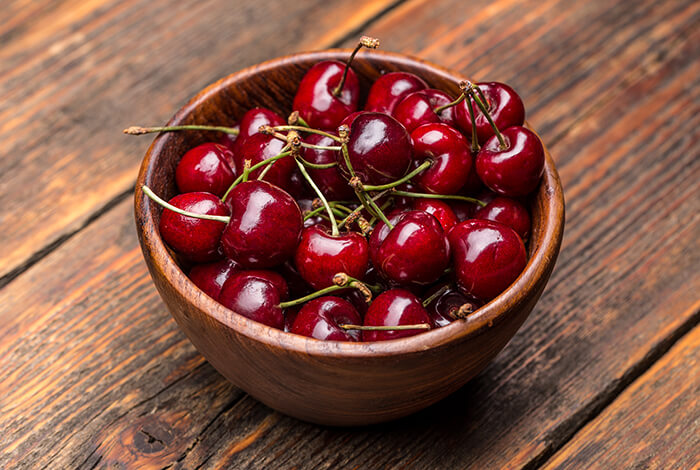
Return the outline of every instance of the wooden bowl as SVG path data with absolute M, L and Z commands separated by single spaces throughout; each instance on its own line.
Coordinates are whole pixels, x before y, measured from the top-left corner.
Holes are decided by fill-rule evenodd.
M 175 195 L 174 172 L 180 157 L 193 146 L 219 137 L 215 134 L 189 131 L 157 135 L 143 160 L 135 192 L 135 215 L 141 247 L 155 285 L 175 320 L 195 346 L 220 373 L 237 386 L 270 407 L 303 420 L 330 425 L 361 425 L 386 421 L 407 415 L 436 402 L 457 390 L 482 370 L 507 343 L 528 316 L 541 294 L 553 269 L 561 243 L 564 221 L 564 201 L 560 181 L 551 156 L 547 152 L 544 178 L 530 206 L 533 222 L 528 265 L 513 285 L 466 320 L 456 321 L 447 326 L 407 338 L 371 343 L 325 342 L 276 330 L 246 318 L 222 306 L 199 290 L 187 277 L 168 251 L 157 230 L 161 208 L 149 200 L 139 188 L 145 184 L 166 199 Z M 176 113 L 168 124 L 230 124 L 250 108 L 257 106 L 267 107 L 285 116 L 289 114 L 297 85 L 306 71 L 320 60 L 346 60 L 349 50 L 332 50 L 283 57 L 237 72 L 207 87 Z M 380 52 L 361 52 L 352 65 L 366 91 L 373 80 L 385 72 L 400 70 L 413 73 L 425 79 L 428 84 L 457 96 L 459 75 L 429 63 L 402 55 Z

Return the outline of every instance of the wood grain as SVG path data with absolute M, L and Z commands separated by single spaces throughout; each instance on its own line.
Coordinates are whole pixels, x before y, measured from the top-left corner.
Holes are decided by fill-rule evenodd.
M 90 221 L 92 215 L 108 208 L 131 190 L 136 172 L 148 141 L 122 136 L 121 129 L 133 124 L 163 123 L 186 100 L 207 84 L 240 68 L 289 52 L 330 46 L 394 3 L 388 0 L 323 2 L 319 0 L 299 2 L 268 0 L 259 2 L 187 1 L 172 3 L 140 0 L 71 0 L 44 5 L 49 2 L 31 2 L 29 6 L 18 3 L 3 13 L 9 20 L 0 22 L 0 137 L 3 143 L 0 153 L 0 204 L 4 209 L 0 215 L 0 253 L 0 278 L 25 267 Z
M 648 371 L 626 390 L 592 422 L 588 424 L 544 466 L 545 469 L 612 468 L 657 468 L 661 469 L 678 468 L 692 468 L 700 464 L 700 327 L 697 327 L 688 334 Z

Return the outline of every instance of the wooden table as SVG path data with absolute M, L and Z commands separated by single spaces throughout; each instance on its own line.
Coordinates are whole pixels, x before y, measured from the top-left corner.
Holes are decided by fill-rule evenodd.
M 700 1 L 591 1 L 319 0 L 296 1 L 8 0 L 0 11 L 0 452 L 0 468 L 184 467 L 281 468 L 696 468 L 700 463 L 700 87 Z M 558 266 L 538 306 L 511 343 L 481 375 L 445 401 L 399 422 L 363 429 L 335 429 L 306 424 L 273 412 L 225 381 L 193 348 L 167 313 L 150 280 L 137 244 L 131 206 L 136 170 L 150 139 L 122 136 L 126 125 L 161 123 L 201 87 L 247 65 L 290 52 L 352 45 L 361 32 L 380 37 L 383 49 L 415 54 L 478 79 L 505 80 L 524 97 L 530 122 L 539 130 L 557 161 L 567 196 L 567 228 Z

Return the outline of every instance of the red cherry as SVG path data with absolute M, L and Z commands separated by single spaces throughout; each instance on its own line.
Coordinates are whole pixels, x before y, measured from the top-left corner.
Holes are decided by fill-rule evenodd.
M 501 223 L 510 227 L 525 241 L 528 237 L 531 225 L 531 219 L 527 208 L 520 202 L 514 199 L 503 197 L 496 197 L 485 206 L 476 210 L 473 218 L 480 219 L 489 220 Z
M 227 133 L 222 133 L 221 137 L 219 138 L 218 143 L 228 148 L 231 152 L 235 152 L 235 143 L 239 135 Z M 240 135 L 240 127 L 237 123 L 235 126 L 230 126 L 234 129 L 238 130 Z M 231 155 L 231 160 L 229 160 L 229 164 L 233 164 L 233 159 L 232 161 L 233 153 Z
M 294 322 L 301 308 L 301 304 L 288 308 L 283 311 L 284 319 L 284 332 L 290 332 Z
M 435 217 L 440 223 L 445 233 L 447 233 L 458 221 L 456 215 L 447 203 L 443 201 L 435 199 L 419 198 L 415 198 L 413 201 L 413 209 L 425 212 Z
M 389 220 L 394 227 L 390 229 L 384 222 L 379 222 L 375 228 L 370 238 L 370 256 L 375 267 L 388 279 L 403 284 L 426 284 L 436 281 L 441 276 L 448 265 L 450 252 L 447 238 L 438 220 L 428 213 L 421 211 L 409 211 L 390 215 Z
M 401 289 L 391 289 L 381 294 L 372 302 L 365 316 L 363 326 L 390 326 L 407 325 L 430 324 L 430 318 L 417 297 L 407 290 Z M 422 329 L 411 329 L 407 330 L 377 331 L 362 331 L 363 341 L 380 341 L 412 336 L 426 331 Z
M 313 226 L 303 230 L 299 244 L 296 249 L 295 260 L 296 267 L 303 279 L 316 289 L 321 289 L 333 285 L 333 278 L 335 274 L 342 272 L 360 280 L 367 270 L 369 258 L 369 249 L 366 239 L 356 232 L 349 232 L 334 236 L 328 233 L 323 227 Z
M 485 96 L 487 101 L 488 111 L 499 130 L 507 127 L 524 125 L 525 110 L 522 100 L 512 88 L 505 84 L 497 82 L 488 83 L 477 83 L 478 87 Z M 471 101 L 476 120 L 478 141 L 481 145 L 494 135 L 494 131 L 486 118 L 472 98 L 468 97 Z M 457 127 L 466 135 L 471 135 L 472 125 L 466 98 L 456 108 Z
M 459 222 L 474 218 L 474 213 L 481 207 L 478 204 L 470 202 L 455 200 L 451 200 L 448 204 L 455 214 Z M 476 194 L 475 198 L 487 204 L 498 195 L 487 189 L 484 189 Z
M 249 137 L 240 144 L 239 151 L 234 156 L 236 163 L 236 167 L 239 173 L 244 169 L 244 160 L 250 160 L 252 165 L 280 154 L 286 143 L 281 140 L 269 135 L 258 133 Z M 296 167 L 294 159 L 290 156 L 275 161 L 263 179 L 286 190 L 291 184 L 291 176 L 293 171 Z M 253 171 L 249 175 L 249 179 L 256 179 L 264 169 L 265 165 L 263 167 Z
M 221 244 L 224 254 L 247 268 L 265 268 L 275 266 L 282 263 L 293 255 L 299 241 L 302 225 L 302 216 L 298 205 L 290 195 L 278 187 L 267 182 L 254 180 L 242 183 L 235 187 L 229 195 L 231 206 L 231 220 L 221 236 Z
M 191 281 L 205 293 L 215 300 L 217 300 L 223 285 L 232 273 L 240 269 L 237 263 L 229 259 L 224 259 L 212 263 L 195 265 L 189 272 L 189 277 Z
M 233 148 L 234 154 L 240 153 L 240 145 L 250 136 L 259 133 L 260 126 L 277 126 L 286 124 L 286 121 L 280 116 L 271 110 L 264 108 L 252 108 L 245 113 L 241 119 L 239 126 L 239 134 L 235 141 Z M 242 167 L 238 168 L 239 173 Z
M 545 160 L 544 151 L 541 141 L 535 133 L 526 128 L 518 126 L 506 128 L 501 133 L 506 143 L 506 149 L 501 149 L 497 135 L 490 138 L 483 146 L 477 155 L 476 164 L 476 170 L 481 180 L 493 191 L 504 196 L 516 197 L 528 195 L 536 189 L 543 173 Z
M 413 145 L 414 159 L 416 163 L 429 159 L 433 162 L 432 166 L 412 179 L 419 187 L 425 191 L 438 194 L 455 194 L 465 185 L 472 165 L 472 160 L 468 142 L 463 135 L 451 127 L 443 123 L 432 123 L 419 126 L 411 134 Z
M 478 309 L 483 303 L 471 297 L 465 295 L 452 285 L 443 286 L 437 285 L 426 293 L 426 299 L 435 294 L 439 294 L 425 307 L 431 320 L 431 323 L 434 328 L 445 326 L 456 319 L 454 315 L 458 315 L 459 310 L 465 306 L 469 306 L 468 310 L 472 312 Z M 444 291 L 439 293 L 437 292 L 446 287 Z
M 311 177 L 324 195 L 330 200 L 342 201 L 355 198 L 354 190 L 349 186 L 347 179 L 344 178 L 337 167 L 322 169 L 309 168 L 308 171 Z M 305 148 L 303 152 L 303 158 L 307 161 L 314 164 L 327 164 L 335 162 L 343 157 L 336 151 Z M 303 140 L 309 144 L 321 146 L 336 146 L 338 143 L 329 137 L 318 134 L 311 134 Z
M 177 187 L 181 193 L 194 192 L 208 192 L 221 197 L 236 178 L 229 162 L 233 160 L 233 153 L 224 145 L 213 143 L 205 143 L 188 150 L 177 165 L 175 176 Z
M 397 104 L 392 114 L 409 132 L 413 132 L 417 127 L 424 124 L 441 122 L 447 124 L 452 127 L 456 127 L 457 123 L 455 117 L 454 107 L 449 107 L 436 114 L 434 110 L 439 107 L 451 103 L 453 100 L 448 94 L 442 91 L 434 89 L 426 89 L 409 94 Z
M 222 288 L 218 299 L 221 304 L 235 312 L 253 320 L 275 328 L 282 329 L 284 325 L 284 319 L 280 305 L 282 296 L 279 290 L 279 286 L 270 281 L 269 276 L 276 274 L 262 275 L 260 271 L 240 271 L 233 274 L 225 283 Z
M 365 106 L 365 111 L 379 112 L 391 114 L 398 103 L 405 97 L 413 92 L 425 89 L 428 87 L 424 80 L 413 74 L 405 72 L 392 72 L 383 75 L 376 80 L 370 88 Z
M 525 267 L 527 260 L 524 244 L 515 231 L 509 227 L 500 223 L 486 220 L 471 219 L 454 226 L 448 234 L 457 283 L 462 291 L 484 301 L 488 301 L 497 296 L 513 283 Z
M 334 341 L 360 341 L 361 335 L 359 331 L 342 329 L 339 325 L 350 324 L 360 324 L 362 320 L 360 315 L 350 302 L 341 298 L 332 296 L 325 296 L 310 301 L 303 306 L 296 317 L 290 331 L 293 333 L 321 340 Z
M 412 159 L 412 149 L 410 137 L 406 130 L 397 120 L 390 116 L 382 113 L 362 112 L 355 116 L 350 125 L 349 141 L 347 145 L 349 160 L 356 174 L 364 184 L 379 185 L 395 181 L 403 176 L 408 172 Z M 349 178 L 349 171 L 345 163 L 345 159 L 339 154 L 338 159 L 339 167 L 345 176 Z
M 357 110 L 360 90 L 358 78 L 352 69 L 348 69 L 347 78 L 339 96 L 334 95 L 334 89 L 340 84 L 346 64 L 338 61 L 323 61 L 316 64 L 305 74 L 300 83 L 293 101 L 293 109 L 299 112 L 300 116 L 312 127 L 319 129 L 335 130 L 347 115 Z
M 218 248 L 222 233 L 226 226 L 224 222 L 200 219 L 179 214 L 165 208 L 162 213 L 159 226 L 161 236 L 174 251 L 191 261 L 198 263 L 210 262 L 219 258 Z M 224 216 L 229 215 L 229 210 L 216 195 L 204 192 L 193 192 L 177 195 L 168 202 L 178 208 L 191 213 Z

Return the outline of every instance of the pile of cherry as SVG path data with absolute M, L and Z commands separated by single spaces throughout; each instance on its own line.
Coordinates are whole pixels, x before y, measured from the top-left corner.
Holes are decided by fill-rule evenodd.
M 188 126 L 126 129 L 129 134 L 189 130 L 214 130 L 222 132 L 222 140 L 198 145 L 183 155 L 174 175 L 180 194 L 165 202 L 144 185 L 143 192 L 164 207 L 159 226 L 162 238 L 189 270 L 189 277 L 200 289 L 227 308 L 265 325 L 322 340 L 375 341 L 409 336 L 462 319 L 506 289 L 527 265 L 525 243 L 532 223 L 523 199 L 537 189 L 544 167 L 544 151 L 537 135 L 523 126 L 525 111 L 520 97 L 506 84 L 460 82 L 461 95 L 455 98 L 440 90 L 430 88 L 419 76 L 404 72 L 385 73 L 372 84 L 361 111 L 359 81 L 350 64 L 361 46 L 375 48 L 379 42 L 364 36 L 346 64 L 329 60 L 315 64 L 300 81 L 288 120 L 266 108 L 247 110 L 236 127 Z

